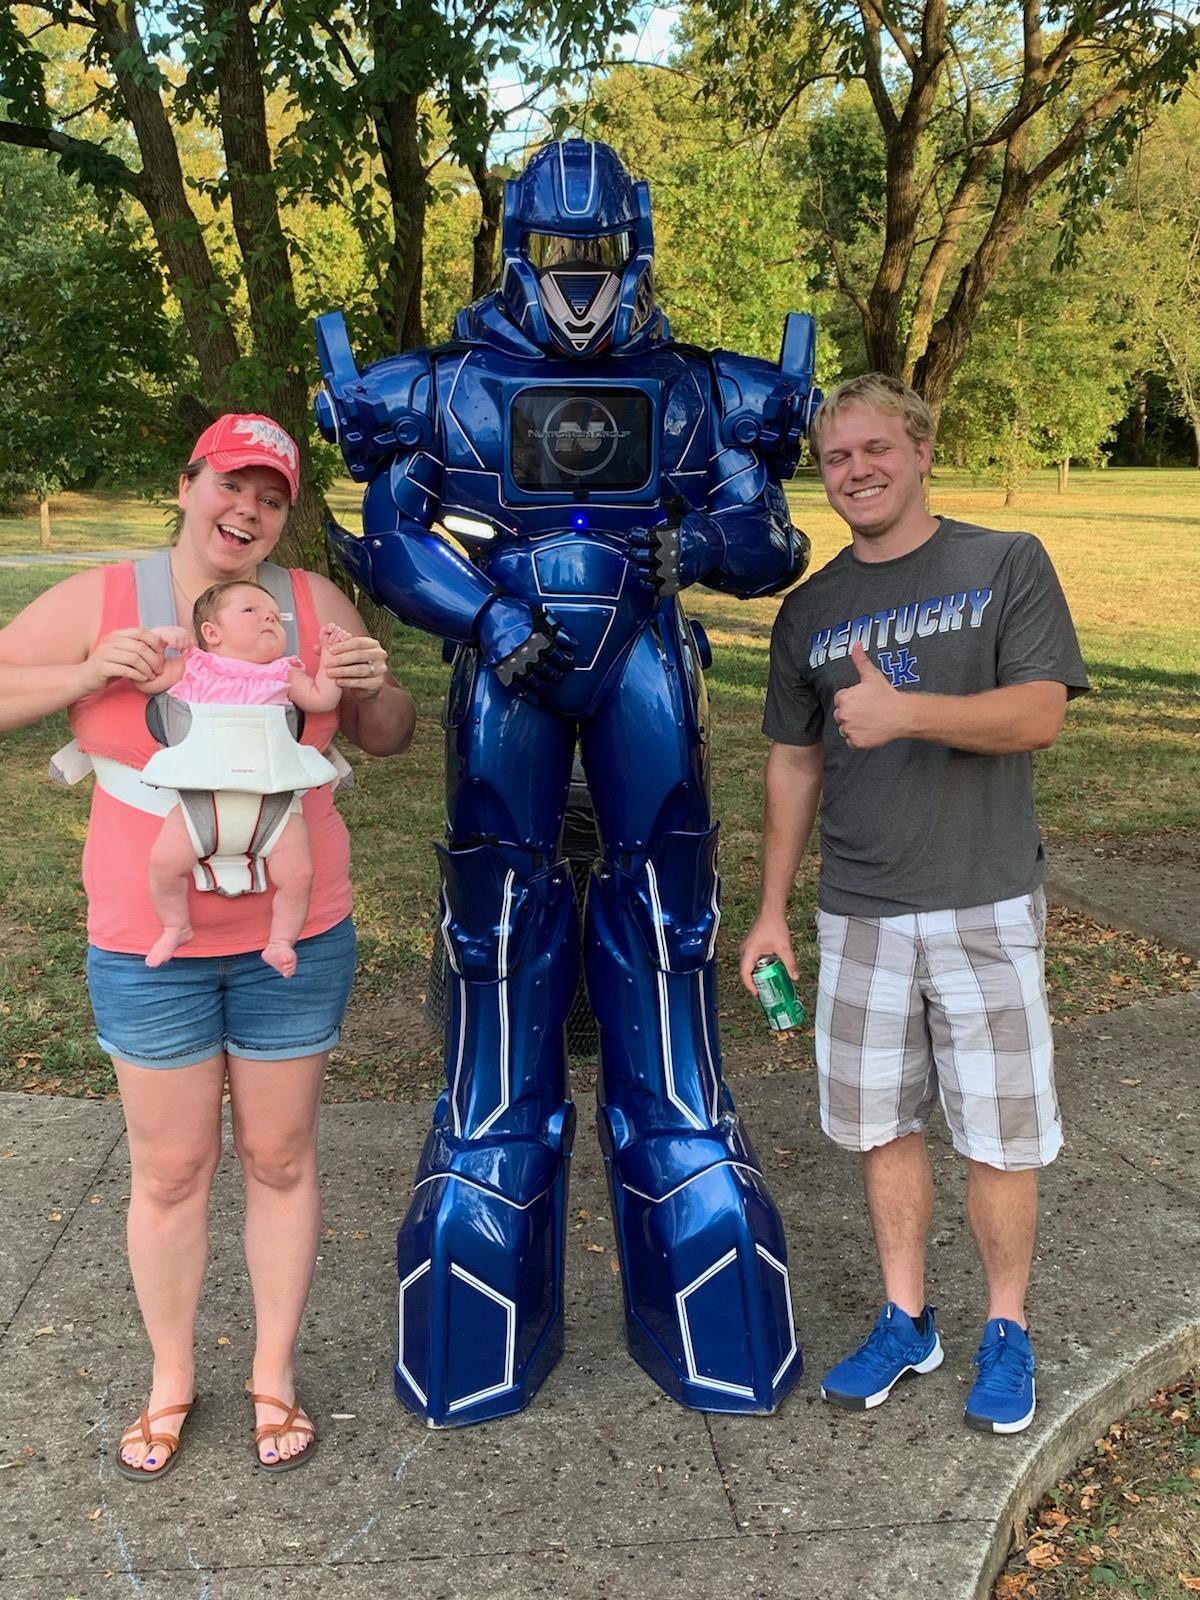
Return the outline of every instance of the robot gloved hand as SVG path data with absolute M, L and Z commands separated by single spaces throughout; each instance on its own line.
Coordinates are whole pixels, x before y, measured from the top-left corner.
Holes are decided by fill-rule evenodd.
M 725 553 L 725 541 L 718 524 L 706 514 L 687 512 L 679 522 L 631 529 L 627 536 L 640 579 L 651 588 L 659 598 L 673 596 L 701 579 L 720 565 Z
M 576 641 L 542 608 L 511 597 L 498 595 L 488 602 L 477 623 L 477 633 L 484 663 L 495 671 L 501 683 L 526 696 L 535 696 L 538 688 L 547 688 L 558 682 L 571 667 Z

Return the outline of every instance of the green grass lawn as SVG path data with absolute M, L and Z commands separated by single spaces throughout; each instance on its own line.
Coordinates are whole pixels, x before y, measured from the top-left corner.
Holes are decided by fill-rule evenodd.
M 1003 510 L 1001 494 L 940 473 L 932 489 L 932 508 L 992 526 L 1033 529 L 1043 538 L 1064 581 L 1094 682 L 1094 693 L 1072 704 L 1063 738 L 1038 760 L 1039 800 L 1046 829 L 1064 836 L 1146 834 L 1200 825 L 1200 566 L 1196 558 L 1198 472 L 1075 472 L 1068 495 L 1057 497 L 1050 474 L 1034 482 L 1016 507 Z M 356 904 L 363 953 L 351 1025 L 333 1077 L 336 1094 L 390 1093 L 434 1083 L 437 1051 L 419 1016 L 435 925 L 436 867 L 431 842 L 443 829 L 441 702 L 447 677 L 438 640 L 399 626 L 392 647 L 394 669 L 416 698 L 420 722 L 412 750 L 398 762 L 379 762 L 350 751 L 360 783 L 341 803 L 354 841 Z M 88 784 L 66 791 L 45 781 L 46 759 L 68 736 L 62 717 L 1 738 L 0 803 L 11 824 L 0 840 L 0 1085 L 108 1093 L 112 1076 L 94 1044 L 80 976 L 84 918 L 77 863 L 86 825 Z M 810 1060 L 807 1038 L 772 1039 L 736 979 L 736 950 L 755 906 L 764 740 L 759 730 L 775 599 L 743 603 L 693 588 L 686 603 L 710 636 L 714 815 L 722 822 L 722 1029 L 732 1064 L 788 1068 Z M 1063 918 L 1052 935 L 1062 962 L 1058 1014 L 1078 1014 L 1118 974 L 1128 998 L 1174 985 L 1176 969 L 1131 941 L 1099 941 L 1081 920 Z M 55 522 L 55 548 L 83 550 L 159 544 L 167 525 L 165 508 L 99 495 L 65 496 Z M 813 537 L 815 567 L 832 557 L 843 537 L 811 472 L 792 485 L 793 519 Z M 70 568 L 0 569 L 0 619 L 5 620 Z M 0 519 L 0 556 L 37 549 L 36 516 Z M 795 927 L 807 930 L 816 886 L 811 854 L 797 891 Z M 359 491 L 347 481 L 332 496 L 338 514 L 353 525 Z M 804 992 L 812 996 L 816 956 L 805 943 Z

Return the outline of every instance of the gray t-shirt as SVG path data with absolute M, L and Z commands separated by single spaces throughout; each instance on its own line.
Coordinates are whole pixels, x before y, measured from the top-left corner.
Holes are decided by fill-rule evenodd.
M 881 563 L 862 563 L 849 547 L 784 599 L 774 627 L 763 730 L 771 740 L 792 745 L 824 744 L 819 904 L 826 912 L 873 917 L 984 904 L 1032 892 L 1043 880 L 1043 851 L 1036 819 L 1030 754 L 981 755 L 924 741 L 900 739 L 874 750 L 854 750 L 841 738 L 831 712 L 834 693 L 859 681 L 849 652 L 856 640 L 899 690 L 964 695 L 1037 680 L 1062 681 L 1072 696 L 1089 687 L 1073 624 L 1054 569 L 1040 542 L 1032 535 L 992 531 L 944 518 L 929 540 L 905 556 Z

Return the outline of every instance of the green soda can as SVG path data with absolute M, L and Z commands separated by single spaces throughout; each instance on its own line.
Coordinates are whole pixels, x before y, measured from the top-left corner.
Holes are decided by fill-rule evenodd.
M 806 1011 L 796 994 L 794 984 L 786 967 L 776 954 L 772 953 L 759 958 L 752 970 L 753 982 L 770 1027 L 774 1031 L 788 1031 L 806 1022 Z

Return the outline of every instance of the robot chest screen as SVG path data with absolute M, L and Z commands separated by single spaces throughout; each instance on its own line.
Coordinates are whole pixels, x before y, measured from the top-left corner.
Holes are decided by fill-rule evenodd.
M 512 396 L 509 423 L 512 481 L 524 492 L 632 492 L 646 486 L 653 467 L 654 408 L 650 396 L 640 389 L 597 385 L 545 385 L 523 388 Z

